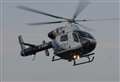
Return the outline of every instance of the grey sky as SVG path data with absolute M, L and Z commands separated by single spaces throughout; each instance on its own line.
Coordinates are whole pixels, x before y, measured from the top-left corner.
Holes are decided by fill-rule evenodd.
M 118 25 L 118 21 L 113 21 L 95 22 L 81 23 L 84 25 L 95 30 L 95 31 L 91 32 L 96 39 L 97 39 L 98 43 L 96 50 L 94 52 L 96 53 L 94 62 L 88 64 L 77 66 L 72 66 L 72 62 L 70 62 L 62 60 L 54 62 L 51 61 L 52 55 L 53 57 L 53 52 L 51 48 L 50 53 L 51 57 L 46 57 L 43 51 L 37 54 L 36 59 L 35 61 L 32 61 L 32 56 L 24 58 L 20 56 L 20 47 L 18 43 L 17 36 L 21 34 L 22 34 L 25 41 L 26 42 L 28 42 L 36 44 L 41 44 L 42 40 L 50 41 L 49 40 L 46 34 L 50 31 L 58 27 L 64 25 L 62 24 L 49 25 L 39 26 L 29 26 L 24 23 L 39 22 L 50 21 L 59 20 L 53 18 L 34 13 L 18 9 L 16 6 L 23 5 L 32 8 L 55 14 L 55 15 L 67 17 L 72 17 L 78 4 L 77 0 L 74 1 L 70 0 L 60 0 L 62 1 L 54 0 L 25 0 L 27 1 L 20 0 L 22 1 L 16 0 L 4 0 L 3 8 L 4 20 L 3 18 L 4 25 L 5 26 L 1 27 L 3 31 L 3 53 L 1 56 L 3 60 L 2 63 L 3 69 L 3 81 L 7 82 L 12 81 L 20 81 L 18 82 L 27 81 L 32 82 L 36 81 L 40 82 L 55 81 L 55 82 L 60 81 L 74 81 L 72 82 L 79 81 L 77 82 L 84 81 L 96 81 L 94 82 L 101 81 L 117 81 L 118 79 L 118 54 L 119 56 L 118 50 L 119 52 L 118 43 L 118 35 L 119 31 L 118 30 L 119 26 Z M 79 15 L 78 19 L 82 19 L 87 18 L 92 19 L 101 18 L 118 18 L 118 0 L 91 0 L 91 4 Z

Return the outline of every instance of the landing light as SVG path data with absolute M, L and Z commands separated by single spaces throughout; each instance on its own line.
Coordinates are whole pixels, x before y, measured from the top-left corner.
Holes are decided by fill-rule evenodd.
M 73 57 L 75 60 L 77 56 L 75 55 Z
M 80 58 L 79 54 L 77 57 L 77 60 L 81 59 Z
M 79 60 L 80 58 L 80 56 L 78 55 L 74 55 L 73 58 Z

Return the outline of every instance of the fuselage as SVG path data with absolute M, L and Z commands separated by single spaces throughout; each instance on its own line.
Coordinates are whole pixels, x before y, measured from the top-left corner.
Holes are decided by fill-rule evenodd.
M 54 50 L 54 54 L 62 58 L 63 59 L 72 59 L 75 55 L 79 55 L 81 57 L 89 53 L 95 49 L 96 45 L 96 41 L 93 36 L 89 33 L 81 30 L 79 28 L 76 24 L 69 24 L 63 27 L 58 28 L 54 30 L 49 33 L 48 34 L 49 38 L 53 39 L 52 40 L 52 45 Z

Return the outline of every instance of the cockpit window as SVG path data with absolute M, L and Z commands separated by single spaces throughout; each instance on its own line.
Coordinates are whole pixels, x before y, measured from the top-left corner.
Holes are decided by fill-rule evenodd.
M 83 37 L 87 37 L 93 39 L 93 38 L 89 33 L 85 32 L 82 32 L 81 30 L 80 35 Z
M 84 37 L 93 39 L 93 38 L 89 33 L 82 31 L 75 31 L 75 33 L 77 33 L 79 37 Z
M 74 31 L 73 34 L 74 41 L 79 42 L 79 39 L 76 33 Z
M 60 41 L 67 41 L 68 39 L 67 33 L 66 35 L 61 36 Z

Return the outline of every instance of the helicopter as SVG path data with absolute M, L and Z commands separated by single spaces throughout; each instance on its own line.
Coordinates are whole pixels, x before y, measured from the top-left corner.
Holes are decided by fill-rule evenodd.
M 24 6 L 18 6 L 18 8 L 28 11 L 36 13 L 47 16 L 52 17 L 58 19 L 62 19 L 59 21 L 47 22 L 33 23 L 29 23 L 29 25 L 41 25 L 52 24 L 63 23 L 65 22 L 66 24 L 62 26 L 55 29 L 48 33 L 48 37 L 52 40 L 48 42 L 47 43 L 44 39 L 42 43 L 43 44 L 38 45 L 27 43 L 23 41 L 22 35 L 19 35 L 18 38 L 21 48 L 21 56 L 23 56 L 24 57 L 33 55 L 35 57 L 37 53 L 41 51 L 45 51 L 46 56 L 49 56 L 50 54 L 48 50 L 52 48 L 54 52 L 53 54 L 52 61 L 55 61 L 63 59 L 69 61 L 69 62 L 73 61 L 73 66 L 83 64 L 89 63 L 93 61 L 94 60 L 94 56 L 92 55 L 96 54 L 92 52 L 95 50 L 97 43 L 96 39 L 89 33 L 80 29 L 80 27 L 86 28 L 85 26 L 80 24 L 79 22 L 96 21 L 111 20 L 115 20 L 113 19 L 76 19 L 81 12 L 88 6 L 89 2 L 90 1 L 84 0 L 82 0 L 79 4 L 72 18 L 69 18 L 58 16 L 34 9 Z M 87 58 L 87 60 L 83 62 L 77 63 L 77 59 L 78 60 L 81 58 Z M 55 58 L 57 56 L 60 58 Z

